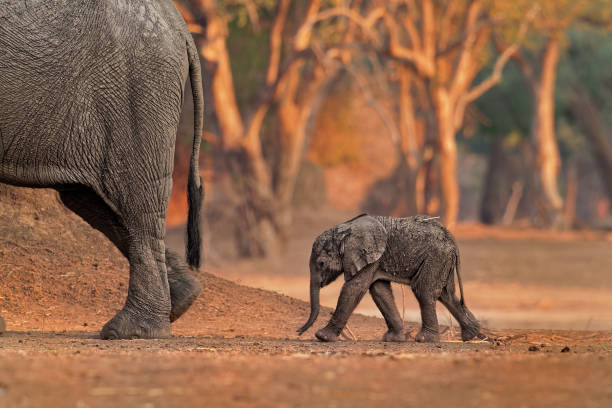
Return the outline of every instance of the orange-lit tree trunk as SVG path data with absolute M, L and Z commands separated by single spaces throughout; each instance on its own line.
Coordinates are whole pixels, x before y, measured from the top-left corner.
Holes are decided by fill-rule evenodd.
M 301 78 L 301 73 L 296 69 L 288 78 L 289 83 L 279 100 L 277 113 L 278 117 L 281 151 L 282 153 L 275 173 L 276 177 L 275 191 L 277 199 L 281 221 L 286 228 L 290 225 L 292 218 L 292 203 L 296 181 L 299 169 L 303 159 L 311 121 L 319 109 L 326 94 L 328 87 L 338 72 L 338 67 L 326 71 L 321 65 L 316 64 L 311 78 Z M 299 81 L 301 97 L 298 98 L 295 80 Z
M 459 202 L 459 188 L 457 174 L 457 155 L 456 132 L 453 119 L 454 109 L 453 102 L 447 92 L 443 89 L 438 89 L 435 96 L 435 104 L 437 124 L 437 128 L 440 170 L 440 184 L 443 201 L 443 208 L 444 220 L 450 228 L 454 227 L 458 216 Z
M 245 256 L 261 256 L 277 247 L 274 225 L 273 197 L 270 178 L 259 142 L 262 121 L 269 107 L 269 103 L 265 103 L 255 108 L 252 116 L 246 124 L 235 100 L 235 91 L 229 53 L 226 45 L 228 30 L 226 21 L 220 14 L 216 0 L 198 0 L 197 4 L 206 20 L 206 38 L 199 41 L 201 53 L 208 63 L 214 65 L 211 86 L 211 90 L 216 117 L 220 128 L 220 136 L 226 167 L 232 179 L 233 196 L 237 199 L 236 205 L 237 213 L 235 237 L 239 253 Z
M 406 209 L 409 214 L 415 214 L 424 212 L 424 196 L 418 185 L 417 180 L 418 174 L 423 162 L 423 125 L 419 129 L 415 113 L 415 106 L 413 96 L 413 80 L 411 72 L 405 67 L 400 65 L 397 67 L 400 87 L 399 104 L 399 130 L 401 141 L 401 150 L 402 154 L 401 158 L 405 163 L 405 168 L 408 173 L 406 179 L 408 184 L 407 189 L 409 196 L 405 198 L 406 202 Z
M 472 83 L 485 66 L 483 57 L 491 38 L 491 26 L 482 23 L 488 19 L 488 11 L 483 0 L 475 0 L 468 2 L 450 2 L 443 4 L 430 0 L 422 0 L 419 7 L 415 2 L 406 2 L 406 9 L 393 9 L 384 14 L 384 21 L 389 35 L 387 52 L 392 58 L 405 64 L 426 84 L 425 89 L 435 113 L 435 126 L 444 222 L 453 230 L 457 220 L 459 207 L 459 188 L 457 176 L 457 156 L 456 133 L 462 128 L 466 106 L 476 99 L 501 80 L 501 73 L 508 60 L 518 49 L 518 44 L 526 34 L 528 18 L 520 24 L 516 41 L 502 51 L 494 64 L 492 73 L 476 85 Z
M 577 19 L 581 17 L 589 20 L 588 15 L 596 9 L 600 11 L 601 7 L 593 7 L 590 1 L 564 1 L 554 1 L 536 2 L 541 11 L 534 19 L 534 26 L 544 44 L 543 48 L 538 51 L 539 55 L 530 59 L 536 62 L 537 66 L 533 66 L 530 62 L 519 53 L 515 53 L 513 57 L 531 87 L 534 104 L 534 112 L 532 124 L 532 140 L 535 147 L 535 156 L 536 176 L 533 181 L 536 195 L 543 197 L 543 203 L 542 210 L 549 223 L 558 224 L 562 223 L 563 199 L 559 193 L 558 180 L 561 167 L 561 163 L 559 151 L 555 137 L 555 85 L 557 68 L 562 40 L 564 31 Z
M 281 59 L 284 27 L 285 28 L 291 0 L 278 0 L 275 19 L 270 31 L 268 63 L 265 79 L 256 93 L 253 103 L 241 112 L 237 104 L 229 55 L 226 44 L 228 33 L 227 20 L 220 9 L 218 0 L 194 0 L 189 3 L 195 14 L 205 20 L 206 37 L 199 40 L 200 52 L 209 64 L 213 66 L 211 88 L 215 114 L 219 124 L 221 144 L 227 169 L 231 179 L 232 193 L 237 211 L 235 236 L 239 254 L 243 256 L 266 256 L 277 253 L 283 244 L 284 229 L 286 225 L 281 208 L 294 188 L 291 183 L 295 183 L 294 167 L 299 166 L 300 155 L 294 153 L 302 150 L 303 137 L 299 135 L 281 156 L 290 156 L 290 164 L 283 170 L 289 173 L 281 191 L 276 188 L 271 167 L 262 150 L 261 130 L 264 118 L 278 97 L 279 88 L 302 64 L 307 55 L 312 27 L 303 27 L 309 15 L 318 11 L 322 0 L 310 0 L 307 15 L 296 31 L 300 36 L 294 40 L 296 45 Z
M 544 209 L 549 222 L 556 223 L 561 222 L 561 211 L 563 207 L 563 200 L 559 192 L 558 183 L 558 178 L 561 166 L 560 156 L 555 134 L 555 91 L 556 73 L 558 64 L 560 43 L 559 32 L 548 39 L 539 57 L 537 70 L 522 54 L 516 53 L 513 58 L 519 68 L 522 72 L 530 86 L 534 107 L 531 129 L 532 142 L 535 149 L 535 163 L 536 173 L 532 182 L 536 188 L 536 194 L 543 196 Z
M 535 104 L 535 112 L 532 126 L 533 138 L 537 148 L 537 163 L 541 187 L 548 205 L 556 216 L 563 206 L 563 201 L 558 188 L 558 177 L 561 165 L 560 156 L 555 135 L 555 108 L 554 97 L 557 65 L 559 57 L 559 41 L 558 37 L 552 37 L 548 42 L 544 50 L 541 62 L 541 71 L 534 90 Z

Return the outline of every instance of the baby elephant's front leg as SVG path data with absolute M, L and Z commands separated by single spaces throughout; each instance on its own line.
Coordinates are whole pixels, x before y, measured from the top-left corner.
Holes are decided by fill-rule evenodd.
M 317 331 L 315 335 L 319 340 L 327 342 L 335 341 L 344 328 L 350 316 L 367 291 L 371 283 L 376 269 L 376 265 L 371 265 L 366 267 L 343 285 L 338 301 L 336 309 L 328 324 L 323 328 Z

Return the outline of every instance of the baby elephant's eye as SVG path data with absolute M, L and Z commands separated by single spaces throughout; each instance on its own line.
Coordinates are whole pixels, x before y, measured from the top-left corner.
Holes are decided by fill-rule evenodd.
M 318 264 L 320 268 L 323 268 L 324 264 L 324 263 L 323 261 L 319 261 Z

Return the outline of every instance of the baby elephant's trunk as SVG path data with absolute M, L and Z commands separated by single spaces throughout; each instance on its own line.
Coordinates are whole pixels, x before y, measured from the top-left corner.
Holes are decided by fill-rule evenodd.
M 310 289 L 310 302 L 311 310 L 309 318 L 307 322 L 299 329 L 297 331 L 300 336 L 304 332 L 309 329 L 316 320 L 318 316 L 320 308 L 319 300 L 319 296 L 321 281 L 318 276 L 311 276 Z

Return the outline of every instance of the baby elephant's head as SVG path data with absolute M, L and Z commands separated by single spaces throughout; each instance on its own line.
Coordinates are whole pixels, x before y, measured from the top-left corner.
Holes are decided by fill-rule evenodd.
M 308 321 L 297 331 L 300 335 L 308 329 L 316 320 L 318 316 L 320 307 L 319 302 L 319 296 L 320 288 L 329 284 L 335 280 L 342 272 L 341 253 L 340 254 L 341 237 L 338 233 L 338 226 L 326 231 L 317 237 L 313 245 L 309 263 L 310 271 L 310 296 L 311 312 Z
M 312 248 L 309 265 L 311 278 L 311 282 L 317 283 L 319 288 L 327 285 L 334 281 L 342 272 L 342 267 L 341 250 L 343 234 L 338 231 L 338 226 L 326 231 L 317 237 Z

